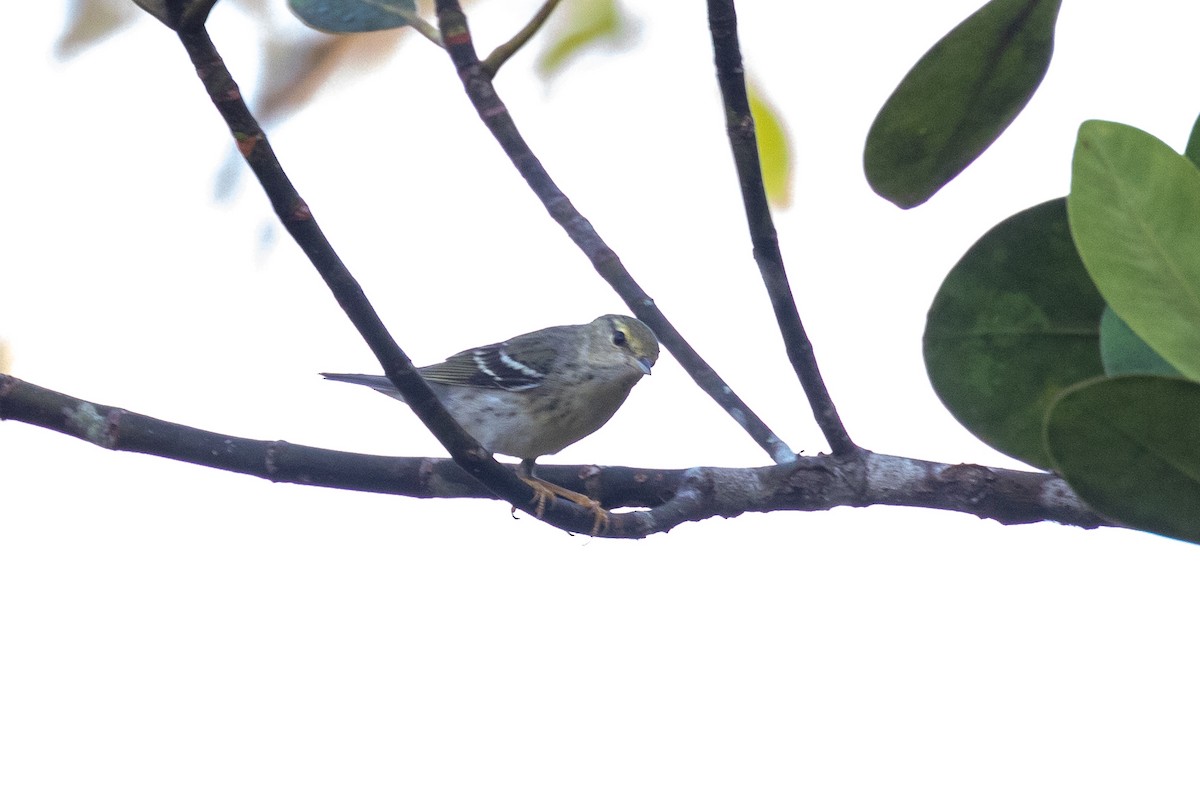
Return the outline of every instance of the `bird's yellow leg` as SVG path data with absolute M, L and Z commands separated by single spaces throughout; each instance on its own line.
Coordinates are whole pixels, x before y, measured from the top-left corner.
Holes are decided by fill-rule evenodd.
M 537 498 L 535 514 L 539 519 L 543 517 L 547 501 L 555 497 L 560 497 L 592 511 L 595 517 L 591 535 L 607 529 L 609 524 L 609 516 L 607 510 L 596 500 L 588 496 L 532 476 L 532 463 L 522 462 L 521 467 L 518 471 L 521 479 L 533 489 Z
M 537 497 L 537 505 L 534 514 L 540 519 L 543 515 L 547 501 L 554 497 L 560 497 L 592 511 L 595 518 L 590 534 L 594 535 L 607 528 L 609 524 L 609 516 L 607 510 L 596 500 L 580 493 L 572 491 L 537 478 L 530 478 L 522 477 L 523 481 L 532 487 Z

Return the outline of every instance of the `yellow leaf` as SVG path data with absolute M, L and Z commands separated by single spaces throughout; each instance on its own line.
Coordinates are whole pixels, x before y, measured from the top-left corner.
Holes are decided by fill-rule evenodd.
M 588 48 L 601 44 L 620 46 L 629 43 L 634 26 L 625 11 L 616 0 L 565 0 L 560 7 L 559 21 L 553 32 L 553 39 L 546 45 L 538 59 L 536 69 L 544 80 L 552 77 L 563 69 L 567 63 Z
M 777 112 L 754 83 L 747 83 L 749 102 L 754 121 L 765 190 L 770 204 L 778 209 L 786 208 L 791 205 L 792 171 L 792 155 L 788 134 Z

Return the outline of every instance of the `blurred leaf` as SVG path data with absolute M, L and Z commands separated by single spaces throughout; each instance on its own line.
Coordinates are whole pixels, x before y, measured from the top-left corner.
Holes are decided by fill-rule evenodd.
M 1101 357 L 1106 375 L 1113 376 L 1128 374 L 1157 375 L 1172 377 L 1180 377 L 1180 373 L 1176 370 L 1141 339 L 1110 308 L 1106 307 L 1101 319 L 1100 332 Z
M 411 24 L 418 17 L 415 0 L 288 0 L 289 9 L 304 23 L 318 30 L 330 33 L 354 33 L 392 29 Z
M 924 337 L 924 357 L 932 385 L 943 403 L 967 429 L 994 448 L 1033 465 L 1047 467 L 1051 461 L 1041 438 L 1045 411 L 1063 388 L 1102 373 L 1098 343 L 1103 302 L 1085 271 L 1069 235 L 1064 199 L 1058 198 L 1023 211 L 998 224 L 971 247 L 946 278 L 930 309 Z
M 602 44 L 621 46 L 627 44 L 632 38 L 632 33 L 635 28 L 622 6 L 615 0 L 565 0 L 558 9 L 557 21 L 550 34 L 550 39 L 537 60 L 536 70 L 545 80 L 561 72 L 566 64 L 587 49 Z
M 1062 0 L 991 0 L 935 44 L 913 67 L 885 103 L 868 134 L 864 156 L 865 174 L 874 191 L 904 209 L 924 203 L 992 144 L 1026 105 L 1046 73 L 1052 55 L 1054 28 Z
M 322 36 L 314 33 L 311 38 L 299 39 L 270 36 L 264 41 L 262 51 L 263 63 L 262 76 L 263 84 L 253 105 L 261 123 L 267 125 L 272 120 L 296 110 L 313 97 L 328 77 L 330 71 L 321 67 L 329 62 L 331 54 L 348 47 L 353 48 L 366 37 L 350 36 Z M 383 35 L 395 35 L 392 30 Z
M 263 47 L 264 57 L 263 81 L 253 106 L 264 126 L 301 108 L 340 71 L 368 71 L 384 63 L 395 51 L 400 41 L 409 31 L 408 27 L 354 36 L 329 37 L 311 33 L 311 38 L 299 39 L 277 35 L 268 37 Z
M 400 42 L 411 33 L 410 27 L 346 36 L 330 36 L 301 27 L 298 35 L 289 16 L 286 25 L 266 25 L 262 53 L 261 82 L 250 104 L 262 126 L 267 127 L 304 106 L 323 88 L 340 76 L 368 71 L 384 63 L 395 51 Z M 246 169 L 240 153 L 231 146 L 227 157 L 215 176 L 214 193 L 218 200 L 229 200 Z M 240 0 L 239 4 L 245 5 L 252 0 Z
M 1185 376 L 1200 380 L 1200 169 L 1152 135 L 1126 125 L 1092 120 L 1081 125 L 1073 161 L 1071 192 L 1068 199 L 1071 232 L 1090 275 L 1113 311 L 1145 342 Z
M 778 114 L 755 84 L 748 82 L 747 89 L 750 108 L 754 121 L 764 185 L 769 202 L 777 208 L 786 208 L 791 204 L 792 168 L 792 157 L 789 139 L 785 128 Z
M 73 57 L 81 51 L 105 38 L 138 18 L 136 7 L 127 0 L 71 0 L 68 5 L 64 29 L 55 44 L 55 56 L 64 59 Z
M 1077 493 L 1095 510 L 1131 526 L 1195 543 L 1200 541 L 1200 385 L 1183 379 L 1154 376 L 1126 376 L 1088 381 L 1064 393 L 1049 411 L 1045 438 L 1057 469 Z

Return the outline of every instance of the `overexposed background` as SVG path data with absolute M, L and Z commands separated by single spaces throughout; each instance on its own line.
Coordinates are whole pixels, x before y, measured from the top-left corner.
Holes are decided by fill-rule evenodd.
M 632 543 L 568 536 L 493 501 L 423 501 L 287 486 L 89 445 L 13 421 L 0 425 L 0 794 L 6 798 L 765 797 L 1197 797 L 1200 548 L 1134 531 L 1002 526 L 961 515 L 889 508 L 717 519 Z M 230 140 L 173 34 L 150 18 L 65 64 L 52 58 L 62 3 L 28 3 L 0 49 L 8 113 L 1 137 L 5 258 L 0 264 L 0 337 L 12 346 L 14 375 L 80 397 L 227 434 L 386 454 L 439 454 L 438 445 L 403 406 L 365 390 L 322 382 L 317 371 L 376 371 L 377 366 L 246 175 L 229 202 L 211 201 Z M 776 218 L 794 287 L 830 387 L 853 436 L 873 450 L 947 461 L 1013 465 L 959 428 L 930 391 L 919 354 L 925 312 L 944 274 L 976 238 L 1010 213 L 1066 192 L 1077 124 L 1097 116 L 1141 126 L 1182 150 L 1196 113 L 1194 41 L 1200 9 L 1171 1 L 1065 3 L 1054 63 L 1039 93 L 998 144 L 924 207 L 903 213 L 870 192 L 861 173 L 861 144 L 874 114 L 911 63 L 980 2 L 782 4 L 744 1 L 739 12 L 746 65 L 788 123 L 798 163 L 794 206 Z M 414 37 L 377 71 L 334 85 L 271 134 L 281 160 L 400 343 L 418 363 L 544 325 L 587 320 L 622 306 L 531 195 L 474 115 L 444 54 Z M 544 164 L 692 343 L 793 448 L 813 453 L 824 446 L 783 356 L 745 234 L 701 4 L 639 3 L 639 39 L 627 53 L 588 55 L 547 86 L 525 52 L 501 70 L 497 87 Z M 548 461 L 664 466 L 764 464 L 767 457 L 666 358 L 605 429 Z M 209 27 L 244 89 L 254 87 L 259 37 L 253 20 L 220 4 Z M 484 53 L 528 18 L 536 0 L 477 3 L 472 28 Z

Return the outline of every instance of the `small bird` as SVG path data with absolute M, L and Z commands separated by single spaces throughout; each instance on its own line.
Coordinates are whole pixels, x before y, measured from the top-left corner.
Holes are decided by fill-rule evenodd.
M 640 320 L 610 313 L 585 324 L 550 327 L 454 354 L 442 362 L 417 369 L 450 413 L 467 432 L 489 451 L 520 458 L 519 475 L 539 493 L 537 514 L 540 518 L 548 497 L 560 496 L 589 508 L 597 514 L 597 529 L 608 516 L 596 500 L 533 477 L 534 461 L 540 456 L 554 453 L 598 430 L 610 419 L 642 377 L 649 374 L 659 355 L 659 344 L 653 332 Z M 356 374 L 320 373 L 327 379 L 366 386 L 404 401 L 387 377 Z

